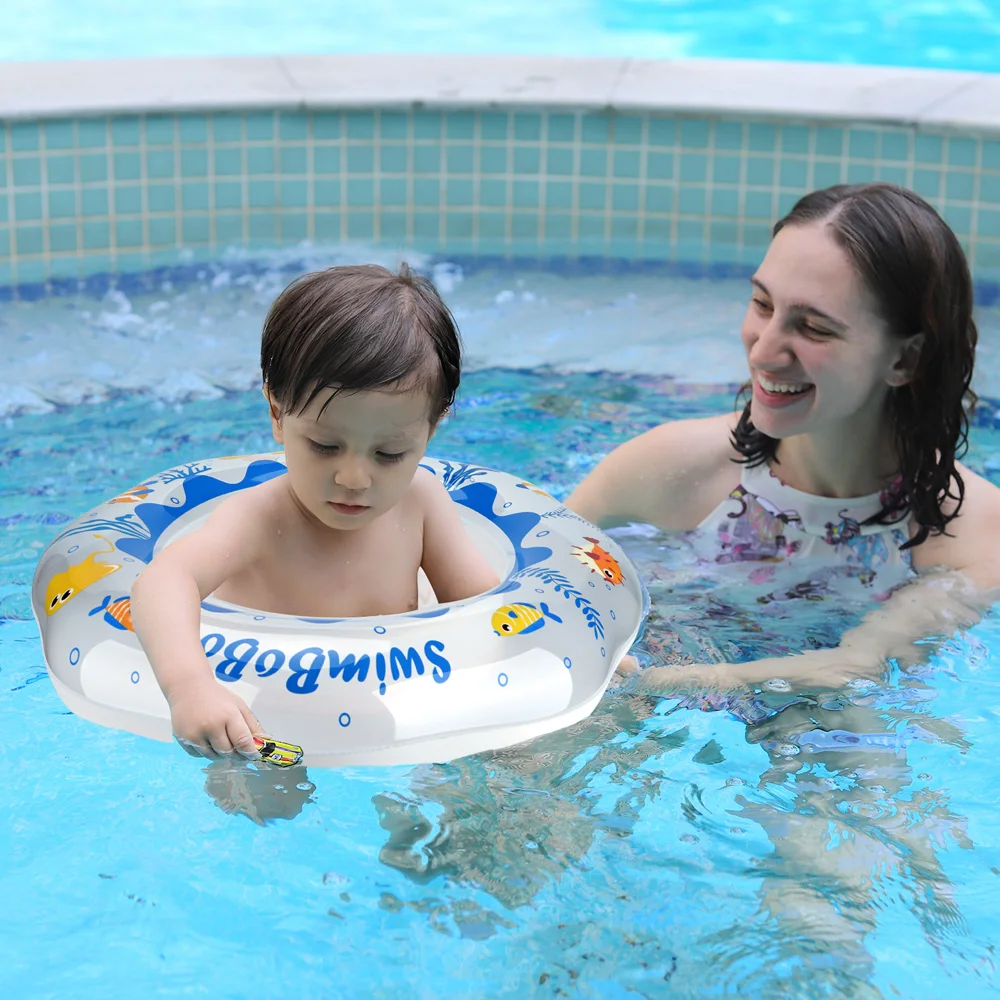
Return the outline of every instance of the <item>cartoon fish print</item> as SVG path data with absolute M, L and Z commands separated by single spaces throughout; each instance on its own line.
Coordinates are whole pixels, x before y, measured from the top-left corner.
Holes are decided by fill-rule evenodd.
M 491 622 L 495 633 L 499 636 L 506 636 L 530 633 L 539 630 L 545 623 L 546 616 L 559 624 L 563 620 L 553 613 L 544 602 L 540 602 L 540 609 L 529 603 L 516 603 L 502 606 L 494 612 Z
M 147 498 L 153 491 L 152 487 L 144 484 L 140 484 L 125 491 L 109 501 L 109 503 L 137 503 Z
M 827 522 L 825 540 L 829 545 L 837 545 L 848 542 L 861 535 L 861 527 L 858 521 L 847 516 L 845 511 L 841 511 L 842 521 L 836 525 L 831 522 Z
M 619 564 L 609 552 L 600 546 L 597 539 L 586 536 L 584 540 L 592 544 L 589 550 L 575 544 L 572 548 L 572 553 L 581 563 L 590 568 L 592 573 L 598 573 L 608 582 L 614 585 L 623 584 L 624 578 Z
M 104 611 L 104 622 L 118 629 L 134 632 L 130 603 L 130 598 L 126 596 L 118 597 L 113 600 L 109 594 L 100 605 L 87 613 L 89 617 Z
M 555 499 L 552 495 L 528 482 L 524 481 L 516 483 L 516 488 L 524 489 L 551 500 Z
M 122 565 L 111 563 L 97 563 L 96 556 L 114 551 L 114 545 L 102 536 L 94 535 L 104 541 L 109 543 L 110 548 L 92 553 L 80 562 L 72 565 L 64 571 L 53 576 L 47 587 L 45 601 L 47 615 L 52 615 L 83 589 L 120 569 Z

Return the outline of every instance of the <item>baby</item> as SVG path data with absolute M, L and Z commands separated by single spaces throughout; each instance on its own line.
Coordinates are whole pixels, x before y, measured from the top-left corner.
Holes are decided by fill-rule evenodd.
M 418 467 L 436 427 L 453 402 L 460 378 L 461 346 L 454 320 L 431 283 L 403 265 L 398 276 L 378 266 L 343 266 L 303 275 L 277 296 L 264 322 L 261 352 L 262 375 L 275 441 L 284 446 L 287 474 L 227 498 L 215 508 L 203 526 L 162 550 L 135 582 L 131 593 L 133 623 L 170 707 L 173 733 L 189 754 L 213 758 L 237 753 L 256 758 L 255 736 L 264 732 L 246 703 L 215 681 L 200 643 L 200 602 L 209 595 L 264 611 L 314 617 L 347 617 L 403 613 L 417 608 L 417 573 L 422 566 L 440 601 L 454 601 L 490 590 L 499 580 L 464 531 L 455 505 L 434 475 Z

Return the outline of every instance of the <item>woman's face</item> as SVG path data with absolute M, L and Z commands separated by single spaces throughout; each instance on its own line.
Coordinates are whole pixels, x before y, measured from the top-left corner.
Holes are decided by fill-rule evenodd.
M 873 421 L 880 423 L 890 387 L 906 383 L 914 353 L 903 339 L 891 336 L 842 248 L 836 243 L 824 221 L 803 225 L 787 226 L 777 234 L 752 280 L 752 296 L 741 330 L 752 382 L 751 420 L 757 429 L 775 440 L 801 434 L 840 430 L 846 434 L 871 429 Z

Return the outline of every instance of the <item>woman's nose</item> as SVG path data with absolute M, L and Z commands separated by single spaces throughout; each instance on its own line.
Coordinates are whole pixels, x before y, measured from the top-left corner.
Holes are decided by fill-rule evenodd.
M 776 369 L 788 366 L 793 360 L 791 345 L 787 334 L 774 313 L 767 320 L 756 326 L 748 338 L 748 360 L 753 367 L 764 369 Z
M 363 461 L 348 457 L 343 457 L 339 463 L 334 475 L 334 480 L 336 484 L 347 490 L 354 492 L 365 490 L 371 485 L 371 479 L 366 469 Z

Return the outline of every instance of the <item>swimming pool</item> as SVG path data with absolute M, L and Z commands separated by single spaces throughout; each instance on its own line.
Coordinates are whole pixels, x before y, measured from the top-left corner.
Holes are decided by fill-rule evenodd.
M 149 472 L 201 455 L 261 450 L 270 440 L 259 394 L 248 385 L 262 308 L 273 291 L 305 263 L 278 252 L 238 266 L 227 262 L 147 275 L 69 295 L 4 304 L 4 362 L 35 394 L 34 403 L 8 407 L 0 436 L 5 474 L 0 489 L 0 723 L 7 749 L 0 894 L 17 907 L 0 940 L 0 988 L 7 997 L 81 997 L 292 994 L 304 997 L 790 997 L 990 996 L 997 991 L 994 887 L 1000 860 L 992 766 L 1000 749 L 1000 618 L 995 610 L 973 628 L 928 641 L 929 666 L 880 686 L 859 684 L 836 696 L 768 689 L 724 712 L 612 691 L 588 721 L 523 747 L 435 766 L 284 773 L 199 764 L 174 748 L 93 726 L 67 713 L 46 678 L 27 594 L 36 556 L 67 519 Z M 732 350 L 745 284 L 686 279 L 636 265 L 579 270 L 425 258 L 460 317 L 474 361 L 455 413 L 435 439 L 434 453 L 514 469 L 562 497 L 611 445 L 663 420 L 729 408 L 740 355 Z M 651 585 L 655 612 L 644 642 L 654 655 L 731 659 L 734 647 L 767 641 L 754 609 L 721 608 L 688 584 L 684 551 L 654 533 L 620 532 Z M 987 380 L 969 464 L 1000 483 L 998 395 Z M 801 601 L 764 625 L 777 643 L 791 630 L 823 633 L 812 604 Z M 1000 331 L 996 309 L 982 309 L 985 350 L 995 350 Z M 838 622 L 855 621 L 865 608 L 844 604 Z M 698 629 L 722 611 L 729 631 Z M 92 368 L 74 396 L 72 372 Z M 162 376 L 170 353 L 180 374 Z
M 890 0 L 845 0 L 835 6 L 816 0 L 779 4 L 764 0 L 554 0 L 542 5 L 525 0 L 468 4 L 457 0 L 430 0 L 415 7 L 392 0 L 374 0 L 364 5 L 301 0 L 291 6 L 275 0 L 170 0 L 138 7 L 129 0 L 89 0 L 85 5 L 68 0 L 7 0 L 0 11 L 0 60 L 49 60 L 198 55 L 247 55 L 337 52 L 419 53 L 454 52 L 597 56 L 667 59 L 686 57 L 798 60 L 828 63 L 861 63 L 995 72 L 1000 29 L 1000 5 L 994 0 L 895 3 Z

